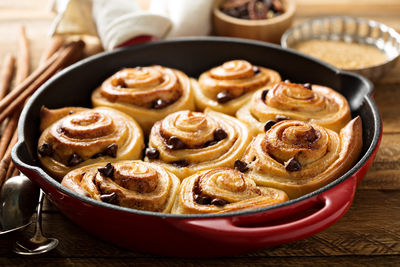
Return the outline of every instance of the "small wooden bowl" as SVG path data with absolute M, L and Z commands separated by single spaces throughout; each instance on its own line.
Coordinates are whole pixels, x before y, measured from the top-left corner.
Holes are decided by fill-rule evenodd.
M 285 11 L 282 15 L 269 19 L 259 20 L 252 20 L 236 18 L 223 13 L 219 8 L 224 0 L 216 0 L 213 9 L 213 30 L 215 35 L 224 36 L 252 39 L 275 43 L 279 43 L 283 33 L 291 26 L 296 9 L 295 0 L 282 0 Z

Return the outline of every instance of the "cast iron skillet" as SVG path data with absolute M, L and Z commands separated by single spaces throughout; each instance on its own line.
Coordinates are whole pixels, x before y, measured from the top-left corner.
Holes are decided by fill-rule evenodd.
M 133 250 L 171 256 L 203 257 L 233 255 L 297 240 L 318 233 L 332 224 L 345 214 L 353 199 L 356 187 L 370 166 L 376 153 L 381 136 L 381 122 L 378 110 L 371 96 L 374 87 L 368 80 L 358 75 L 341 71 L 329 65 L 297 52 L 262 42 L 228 38 L 206 37 L 208 38 L 189 38 L 149 43 L 103 53 L 81 61 L 59 73 L 43 85 L 31 98 L 23 110 L 18 127 L 19 140 L 12 152 L 12 159 L 20 170 L 43 189 L 49 198 L 66 216 L 89 232 L 103 239 Z M 37 141 L 39 137 L 39 111 L 42 104 L 51 109 L 69 106 L 81 106 L 90 107 L 90 98 L 92 91 L 108 77 L 122 68 L 158 64 L 182 70 L 190 76 L 197 77 L 204 71 L 231 59 L 244 59 L 254 64 L 278 70 L 284 80 L 289 78 L 292 82 L 320 84 L 331 87 L 343 94 L 349 102 L 353 117 L 360 114 L 363 124 L 363 144 L 362 153 L 357 164 L 344 175 L 333 182 L 305 196 L 271 207 L 247 211 L 240 211 L 216 215 L 175 215 L 141 211 L 120 207 L 97 201 L 77 194 L 62 186 L 43 171 L 36 156 Z

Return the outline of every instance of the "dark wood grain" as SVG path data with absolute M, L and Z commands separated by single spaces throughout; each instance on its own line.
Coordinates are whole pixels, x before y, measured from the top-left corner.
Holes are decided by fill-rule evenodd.
M 380 148 L 377 154 L 374 162 L 369 171 L 365 177 L 363 183 L 361 184 L 361 188 L 378 189 L 385 189 L 400 190 L 400 134 L 391 134 L 388 133 L 383 135 Z
M 0 265 L 7 264 L 15 266 L 98 266 L 106 267 L 111 266 L 202 266 L 206 267 L 213 266 L 275 266 L 279 267 L 284 266 L 341 266 L 358 266 L 362 267 L 369 266 L 398 266 L 400 261 L 400 256 L 363 256 L 337 257 L 278 257 L 265 257 L 253 258 L 243 257 L 223 259 L 182 259 L 160 258 L 132 258 L 128 257 L 124 258 L 52 258 L 53 257 L 24 259 L 11 258 L 7 260 L 0 259 Z

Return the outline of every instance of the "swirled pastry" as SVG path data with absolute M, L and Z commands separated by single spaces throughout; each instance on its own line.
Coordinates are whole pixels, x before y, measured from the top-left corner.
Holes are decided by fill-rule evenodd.
M 252 209 L 265 207 L 280 203 L 288 200 L 286 193 L 280 190 L 261 186 L 256 186 L 255 182 L 240 172 L 229 168 L 217 168 L 209 170 L 202 171 L 191 176 L 183 180 L 171 212 L 177 214 L 195 214 L 220 213 L 246 209 Z
M 348 103 L 344 96 L 330 88 L 318 85 L 304 84 L 305 85 L 285 82 L 281 82 L 268 89 L 257 91 L 253 96 L 250 102 L 237 111 L 236 117 L 245 122 L 255 131 L 259 133 L 263 131 L 264 125 L 268 122 L 278 121 L 282 119 L 289 118 L 295 120 L 309 121 L 338 132 L 351 120 L 350 108 Z
M 38 142 L 38 156 L 43 166 L 50 174 L 56 178 L 62 178 L 65 174 L 73 169 L 104 160 L 112 161 L 124 159 L 140 159 L 144 145 L 144 140 L 141 128 L 132 118 L 125 114 L 114 109 L 103 107 L 93 109 L 65 107 L 67 108 L 51 110 L 44 108 L 41 111 L 41 127 L 43 130 Z
M 169 115 L 162 120 L 155 123 L 151 131 L 149 139 L 149 146 L 146 150 L 146 156 L 145 160 L 155 162 L 162 165 L 182 179 L 198 171 L 218 167 L 233 167 L 236 159 L 242 156 L 251 139 L 249 132 L 246 125 L 235 118 L 215 111 L 206 110 L 204 113 L 189 111 L 180 111 Z
M 101 201 L 125 207 L 142 210 L 169 213 L 173 204 L 180 182 L 176 176 L 155 164 L 138 161 L 121 161 L 114 163 L 107 163 L 103 162 L 82 167 L 69 172 L 62 180 L 63 185 L 80 194 Z
M 139 123 L 145 134 L 148 134 L 153 124 L 157 121 L 162 119 L 169 114 L 181 110 L 194 110 L 194 96 L 192 90 L 192 84 L 188 76 L 179 70 L 156 65 L 146 67 L 126 68 L 116 73 L 103 82 L 101 86 L 92 93 L 92 102 L 94 106 L 105 106 L 117 109 L 129 115 Z
M 233 60 L 227 62 L 220 66 L 211 69 L 200 75 L 197 83 L 194 83 L 194 88 L 196 99 L 196 104 L 199 109 L 203 110 L 207 107 L 220 112 L 230 115 L 234 115 L 238 109 L 250 100 L 251 96 L 256 90 L 265 88 L 281 81 L 281 77 L 276 71 L 259 66 L 255 66 L 244 60 Z
M 329 183 L 343 174 L 351 168 L 358 158 L 360 154 L 362 145 L 362 125 L 360 117 L 356 117 L 345 126 L 340 132 L 340 134 L 316 124 L 301 121 L 291 120 L 287 120 L 279 122 L 274 125 L 264 134 L 260 134 L 254 138 L 245 155 L 239 162 L 238 166 L 255 181 L 257 185 L 267 186 L 280 189 L 286 192 L 290 198 L 296 198 L 305 194 L 313 191 Z

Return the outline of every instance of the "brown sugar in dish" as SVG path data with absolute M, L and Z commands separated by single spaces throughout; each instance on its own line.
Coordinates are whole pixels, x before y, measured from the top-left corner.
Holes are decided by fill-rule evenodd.
M 342 42 L 343 41 L 315 40 L 309 40 L 300 42 L 293 46 L 294 49 L 327 62 L 339 68 L 346 69 L 355 69 L 373 66 L 384 63 L 387 59 L 386 55 L 377 48 L 373 46 L 362 44 Z

